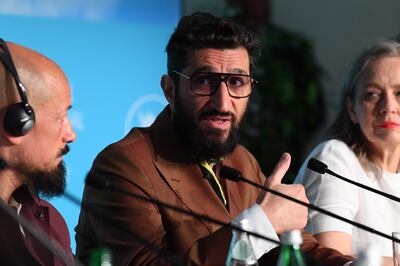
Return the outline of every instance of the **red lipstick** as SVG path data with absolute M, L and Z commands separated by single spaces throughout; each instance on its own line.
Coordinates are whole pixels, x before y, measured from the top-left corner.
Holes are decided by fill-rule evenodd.
M 400 124 L 399 124 L 395 122 L 389 121 L 387 121 L 385 122 L 378 126 L 382 128 L 391 129 L 396 128 L 400 126 Z

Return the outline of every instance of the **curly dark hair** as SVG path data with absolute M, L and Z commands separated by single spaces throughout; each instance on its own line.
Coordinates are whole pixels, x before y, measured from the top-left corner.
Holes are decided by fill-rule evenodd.
M 251 31 L 238 24 L 218 18 L 208 13 L 197 12 L 187 16 L 183 16 L 171 37 L 167 45 L 166 50 L 168 58 L 168 72 L 171 76 L 173 70 L 182 70 L 188 62 L 188 56 L 195 50 L 206 48 L 225 49 L 233 49 L 241 47 L 245 48 L 249 54 L 250 70 L 254 69 L 255 65 L 260 53 L 259 40 L 255 37 Z

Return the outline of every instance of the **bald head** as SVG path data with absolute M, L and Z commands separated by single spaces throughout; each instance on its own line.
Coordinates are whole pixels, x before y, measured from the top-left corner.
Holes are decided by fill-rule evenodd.
M 58 65 L 43 55 L 28 48 L 13 43 L 7 42 L 11 55 L 21 81 L 26 89 L 29 101 L 33 108 L 38 107 L 46 103 L 53 98 L 54 92 L 54 88 L 60 87 L 60 83 L 67 83 L 67 80 L 63 72 Z M 2 63 L 0 65 L 0 109 L 21 101 L 16 87 L 14 78 L 10 74 Z M 5 51 L 0 51 L 1 54 Z

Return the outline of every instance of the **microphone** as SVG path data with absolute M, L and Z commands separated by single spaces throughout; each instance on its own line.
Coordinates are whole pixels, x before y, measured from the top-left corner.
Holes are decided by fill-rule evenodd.
M 316 172 L 321 174 L 325 174 L 327 172 L 328 166 L 322 162 L 314 158 L 310 158 L 308 162 L 307 167 L 308 168 Z
M 167 203 L 162 201 L 147 197 L 119 188 L 115 186 L 108 180 L 103 176 L 94 176 L 89 174 L 86 179 L 85 183 L 89 186 L 99 189 L 107 189 L 128 195 L 140 200 L 147 202 L 150 202 L 156 205 L 167 208 L 186 215 L 198 218 L 199 219 L 219 225 L 224 226 L 237 231 L 245 232 L 258 238 L 260 238 L 274 243 L 280 245 L 279 241 L 272 239 L 260 234 L 242 229 L 242 228 L 233 224 L 224 222 L 206 215 L 200 214 L 196 212 L 186 210 Z
M 400 202 L 400 198 L 382 191 L 375 189 L 355 181 L 349 179 L 334 172 L 329 169 L 327 165 L 320 161 L 314 158 L 310 158 L 308 162 L 307 167 L 311 170 L 321 174 L 323 174 L 327 173 L 336 177 L 346 182 L 350 183 L 354 185 L 385 197 L 397 202 Z
M 232 181 L 237 182 L 241 181 L 245 181 L 243 176 L 242 176 L 241 172 L 233 168 L 226 166 L 222 166 L 220 170 L 220 175 Z
M 307 203 L 287 195 L 275 190 L 265 187 L 244 177 L 241 172 L 233 168 L 226 166 L 222 166 L 220 170 L 220 175 L 229 180 L 236 182 L 242 181 L 260 189 L 299 204 L 308 208 L 319 212 L 331 217 L 342 221 L 350 224 L 361 229 L 380 236 L 386 238 L 395 242 L 400 243 L 400 239 L 394 237 L 357 222 L 352 221 L 348 219 L 318 207 L 315 205 Z
M 0 158 L 0 170 L 3 170 L 7 168 L 7 163 L 5 162 L 6 161 Z
M 44 246 L 52 253 L 63 261 L 66 266 L 81 265 L 77 260 L 70 258 L 58 242 L 54 240 L 49 236 L 40 228 L 36 227 L 21 215 L 20 216 L 12 209 L 2 200 L 0 198 L 0 208 L 4 211 L 23 227 L 23 229 L 27 231 L 31 234 Z

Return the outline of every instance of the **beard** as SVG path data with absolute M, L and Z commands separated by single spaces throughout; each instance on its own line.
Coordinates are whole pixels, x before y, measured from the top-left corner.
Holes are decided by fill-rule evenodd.
M 47 170 L 29 169 L 18 169 L 20 173 L 26 176 L 27 180 L 27 184 L 31 191 L 33 191 L 35 194 L 45 198 L 50 198 L 62 195 L 64 192 L 66 184 L 66 168 L 63 161 L 54 169 Z
M 41 197 L 49 199 L 53 197 L 62 195 L 64 192 L 66 184 L 66 168 L 63 160 L 56 167 L 47 169 L 38 169 L 28 165 L 25 163 L 19 163 L 12 166 L 13 170 L 25 178 L 25 183 L 32 192 Z M 69 152 L 69 147 L 65 145 L 65 148 L 60 151 L 60 156 L 65 154 Z
M 189 148 L 191 152 L 195 157 L 207 160 L 214 159 L 219 159 L 232 153 L 238 144 L 239 140 L 239 124 L 236 117 L 230 112 L 223 113 L 216 110 L 210 110 L 200 114 L 199 119 L 206 116 L 212 115 L 229 116 L 231 119 L 231 126 L 228 132 L 228 135 L 225 141 L 220 140 L 225 131 L 218 129 L 202 129 L 191 114 L 191 113 L 182 103 L 179 99 L 180 98 L 176 96 L 174 116 L 174 123 L 177 130 L 178 134 Z

